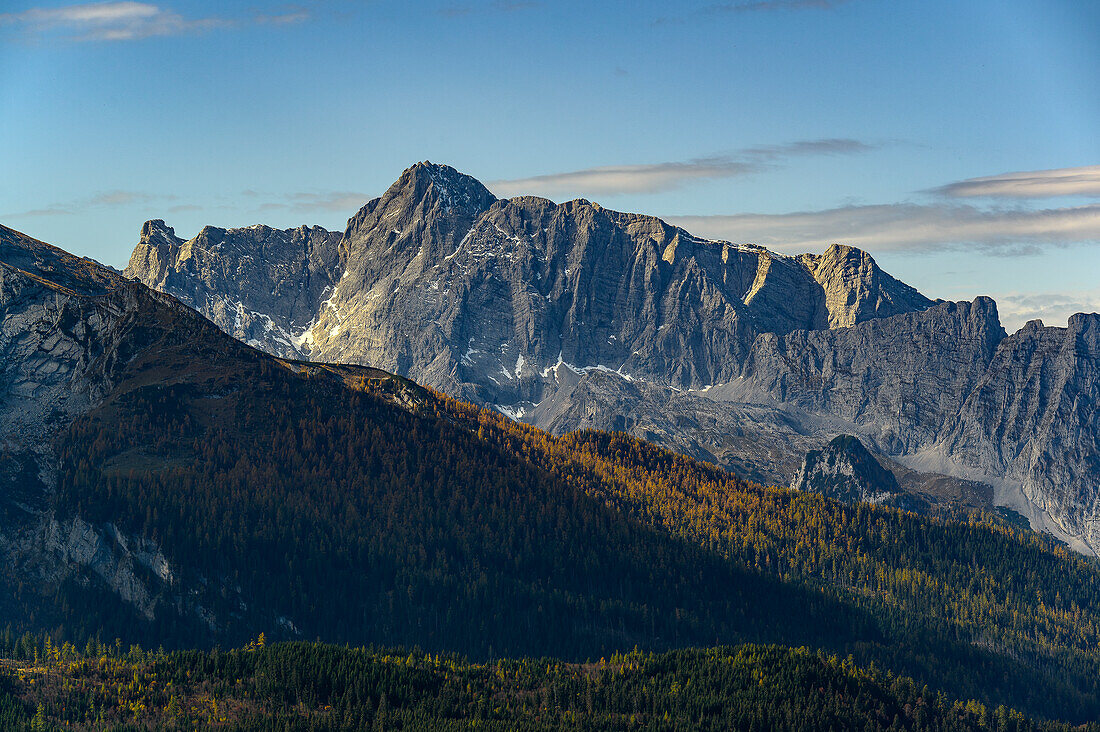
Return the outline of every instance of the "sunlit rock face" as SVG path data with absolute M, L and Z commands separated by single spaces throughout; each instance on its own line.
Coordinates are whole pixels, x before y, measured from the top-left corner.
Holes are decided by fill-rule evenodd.
M 872 258 L 858 250 L 834 245 L 822 256 L 784 257 L 758 247 L 703 240 L 652 217 L 614 212 L 580 199 L 559 205 L 533 196 L 499 201 L 476 180 L 446 166 L 423 163 L 408 168 L 383 196 L 366 204 L 351 220 L 337 247 L 331 234 L 318 229 L 274 230 L 262 226 L 228 230 L 207 228 L 185 243 L 160 221 L 148 221 L 125 274 L 183 300 L 235 336 L 271 352 L 326 361 L 368 362 L 488 403 L 537 402 L 563 369 L 579 375 L 600 368 L 680 388 L 695 388 L 735 377 L 757 334 L 838 327 L 886 315 L 926 309 L 934 303 L 878 269 Z
M 419 162 L 351 218 L 342 236 L 314 228 L 206 230 L 186 243 L 159 222 L 148 223 L 126 274 L 182 299 L 238 338 L 277 355 L 378 366 L 555 432 L 587 427 L 625 430 L 764 482 L 789 485 L 808 450 L 821 449 L 835 434 L 856 434 L 871 451 L 921 471 L 992 485 L 997 498 L 1086 551 L 1100 544 L 1096 521 L 1097 463 L 1095 316 L 1078 316 L 1067 330 L 1033 325 L 1007 338 L 992 299 L 935 303 L 880 269 L 868 253 L 838 243 L 819 255 L 783 256 L 753 245 L 705 240 L 650 216 L 615 212 L 583 199 L 557 204 L 534 196 L 498 200 L 481 183 L 447 166 Z
M 295 338 L 310 324 L 319 303 L 333 288 L 343 268 L 338 246 L 342 235 L 315 226 L 281 230 L 258 225 L 235 230 L 206 227 L 191 240 L 176 238 L 174 231 L 161 220 L 147 221 L 124 274 L 177 298 L 196 309 L 233 337 L 279 356 L 301 357 Z

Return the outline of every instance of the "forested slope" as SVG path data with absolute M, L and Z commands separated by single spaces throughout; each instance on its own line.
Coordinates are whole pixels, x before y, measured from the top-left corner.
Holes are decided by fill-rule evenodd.
M 635 651 L 580 665 L 551 659 L 503 660 L 477 665 L 453 656 L 402 651 L 355 649 L 300 643 L 265 646 L 254 643 L 239 651 L 157 653 L 90 646 L 83 654 L 68 646 L 34 649 L 40 658 L 8 661 L 0 670 L 0 726 L 13 732 L 43 729 L 112 729 L 365 730 L 559 730 L 956 730 L 1024 731 L 1072 729 L 1065 724 L 1037 722 L 1007 707 L 990 707 L 974 700 L 954 700 L 908 679 L 861 667 L 852 661 L 801 649 L 753 645 L 682 650 L 656 654 Z

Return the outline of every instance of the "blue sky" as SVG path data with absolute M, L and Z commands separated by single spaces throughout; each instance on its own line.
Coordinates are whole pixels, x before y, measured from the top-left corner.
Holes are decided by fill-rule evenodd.
M 616 209 L 659 215 L 702 235 L 756 242 L 784 252 L 820 251 L 832 240 L 869 249 L 885 268 L 933 297 L 957 299 L 994 295 L 1010 330 L 1032 316 L 1059 325 L 1074 310 L 1100 310 L 1100 2 L 1060 0 L 787 0 L 611 3 L 486 0 L 406 2 L 331 0 L 293 4 L 218 2 L 115 2 L 83 4 L 4 0 L 0 19 L 0 222 L 78 253 L 122 266 L 147 218 L 162 218 L 188 237 L 204 226 L 320 224 L 335 229 L 416 160 L 443 161 L 479 178 L 500 196 L 534 192 L 560 201 L 582 196 Z

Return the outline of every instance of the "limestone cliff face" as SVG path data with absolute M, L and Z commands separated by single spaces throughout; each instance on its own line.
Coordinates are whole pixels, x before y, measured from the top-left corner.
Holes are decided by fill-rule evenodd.
M 1068 534 L 1081 537 L 1095 551 L 1100 550 L 1100 314 L 1074 314 L 1066 328 L 1044 327 L 1040 321 L 1034 321 L 1001 342 L 980 381 L 966 398 L 957 417 L 936 446 L 938 452 L 965 468 L 991 472 L 1020 487 L 1027 499 L 1056 522 Z
M 807 413 L 825 414 L 859 426 L 861 434 L 871 437 L 879 450 L 887 454 L 907 454 L 931 446 L 954 419 L 958 409 L 979 382 L 1004 336 L 993 300 L 979 297 L 972 303 L 942 303 L 922 312 L 870 320 L 855 327 L 824 331 L 797 331 L 785 335 L 763 334 L 757 338 L 737 380 L 720 394 L 730 400 L 784 403 Z
M 262 225 L 230 230 L 206 226 L 195 238 L 185 241 L 175 236 L 174 230 L 159 220 L 147 222 L 124 274 L 176 297 L 203 314 L 232 336 L 280 356 L 301 357 L 295 337 L 303 332 L 315 314 L 317 305 L 333 288 L 343 267 L 338 246 L 342 235 L 317 227 L 276 230 Z
M 915 289 L 897 280 L 881 270 L 868 253 L 852 247 L 834 244 L 821 255 L 803 255 L 802 259 L 822 288 L 830 328 L 846 327 L 868 320 L 927 309 L 932 304 Z
M 499 201 L 477 181 L 446 166 L 423 163 L 408 168 L 383 196 L 366 204 L 349 222 L 336 255 L 319 247 L 318 270 L 330 273 L 334 288 L 316 294 L 309 316 L 294 299 L 292 326 L 254 293 L 289 287 L 302 269 L 272 267 L 269 258 L 246 253 L 259 244 L 231 230 L 236 246 L 218 249 L 202 242 L 215 238 L 204 234 L 185 244 L 164 233 L 163 222 L 149 222 L 133 257 L 126 273 L 182 299 L 238 337 L 274 353 L 286 353 L 286 341 L 311 360 L 367 364 L 391 370 L 464 397 L 490 404 L 539 403 L 548 390 L 556 390 L 561 368 L 579 373 L 600 368 L 678 388 L 700 387 L 733 379 L 758 333 L 824 329 L 894 313 L 928 308 L 934 303 L 880 271 L 868 254 L 835 245 L 822 256 L 784 257 L 758 247 L 703 240 L 652 217 L 615 212 L 581 199 L 561 204 L 530 196 Z M 277 327 L 245 332 L 250 312 L 263 322 L 274 321 Z M 228 312 L 222 302 L 245 304 Z
M 135 295 L 117 279 L 104 276 L 99 268 L 0 226 L 0 354 L 0 441 L 5 457 L 0 464 L 6 482 L 31 501 L 43 485 L 51 483 L 54 470 L 50 445 L 51 438 L 78 414 L 85 412 L 110 390 L 119 336 L 118 324 L 139 307 Z M 41 272 L 54 273 L 55 281 L 44 281 Z M 72 276 L 83 271 L 87 277 Z

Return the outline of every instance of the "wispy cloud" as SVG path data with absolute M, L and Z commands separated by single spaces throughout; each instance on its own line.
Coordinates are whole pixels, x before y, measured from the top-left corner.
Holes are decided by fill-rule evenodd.
M 803 10 L 810 9 L 827 10 L 843 4 L 847 0 L 755 0 L 757 1 L 717 3 L 703 8 L 704 12 L 751 12 L 785 10 Z
M 1000 255 L 1023 255 L 1039 253 L 1043 247 L 1100 242 L 1100 204 L 1075 207 L 1042 209 L 988 209 L 962 204 L 899 204 L 848 206 L 825 210 L 777 214 L 744 214 L 709 216 L 673 216 L 666 219 L 699 235 L 739 242 L 751 242 L 788 252 L 821 250 L 835 241 L 878 251 L 925 251 L 967 248 Z
M 7 28 L 27 40 L 53 38 L 66 40 L 107 42 L 136 40 L 150 37 L 181 35 L 252 24 L 263 25 L 283 25 L 302 22 L 310 18 L 310 13 L 305 7 L 288 5 L 273 13 L 258 13 L 244 20 L 222 17 L 187 17 L 169 8 L 154 4 L 129 0 L 119 0 L 110 2 L 83 3 L 59 7 L 37 7 L 14 13 L 0 13 L 0 28 Z
M 1096 291 L 1020 293 L 993 293 L 1003 325 L 1010 333 L 1017 330 L 1030 320 L 1039 319 L 1046 325 L 1064 327 L 1072 314 L 1083 312 L 1100 312 L 1100 290 Z
M 20 218 L 34 218 L 43 217 L 66 216 L 73 215 L 75 212 L 69 209 L 63 208 L 59 206 L 50 206 L 52 207 L 41 208 L 3 214 L 3 219 Z
M 259 206 L 257 210 L 287 210 L 304 212 L 315 211 L 333 211 L 337 212 L 357 210 L 371 198 L 363 193 L 343 191 L 331 191 L 329 192 L 299 192 L 287 194 L 277 197 L 281 200 L 268 202 Z M 252 197 L 260 195 L 253 191 L 245 191 L 244 195 Z
M 54 203 L 42 208 L 4 214 L 4 218 L 20 218 L 62 216 L 73 215 L 94 208 L 107 208 L 146 203 L 154 201 L 168 201 L 175 200 L 176 196 L 120 190 L 114 190 L 97 193 L 87 197 L 66 202 Z
M 491 3 L 476 5 L 465 4 L 461 5 L 451 5 L 440 8 L 435 12 L 446 17 L 460 17 L 482 12 L 510 12 L 539 8 L 543 3 L 532 0 L 495 0 Z
M 748 157 L 760 160 L 772 160 L 797 156 L 814 155 L 841 155 L 862 153 L 872 151 L 876 147 L 858 140 L 847 138 L 824 138 L 820 139 L 798 141 L 777 145 L 754 146 L 745 149 L 742 154 Z
M 115 190 L 96 194 L 84 200 L 78 204 L 82 207 L 93 206 L 120 206 L 147 202 L 160 199 L 173 198 L 175 196 L 164 196 L 124 190 Z
M 123 0 L 122 1 L 79 4 L 53 8 L 32 8 L 21 12 L 0 14 L 0 26 L 10 26 L 25 37 L 32 38 L 59 36 L 82 41 L 120 41 L 201 31 L 229 24 L 226 20 L 215 18 L 186 18 L 175 12 L 153 4 Z
M 266 25 L 288 25 L 300 23 L 309 20 L 312 16 L 308 9 L 300 6 L 285 6 L 280 12 L 272 13 L 263 13 L 257 14 L 252 18 L 257 24 Z
M 874 148 L 857 140 L 839 138 L 801 141 L 781 145 L 749 147 L 735 154 L 704 157 L 683 161 L 631 165 L 603 166 L 517 179 L 490 181 L 486 185 L 497 194 L 505 197 L 525 194 L 546 195 L 582 193 L 586 195 L 614 195 L 628 193 L 653 193 L 674 189 L 693 181 L 728 178 L 757 172 L 774 162 L 799 156 L 861 153 Z
M 486 185 L 498 195 L 507 197 L 525 194 L 551 195 L 559 193 L 582 192 L 592 195 L 612 195 L 624 193 L 652 193 L 678 187 L 690 181 L 702 179 L 726 178 L 754 172 L 760 168 L 760 164 L 721 157 L 709 157 L 680 162 L 669 162 L 654 164 L 597 167 L 561 173 L 541 175 L 518 179 L 491 181 Z
M 195 204 L 178 204 L 180 205 L 175 205 L 168 208 L 168 213 L 182 213 L 203 210 L 203 207 Z
M 510 12 L 514 11 L 532 9 L 540 7 L 543 4 L 534 0 L 495 0 L 491 6 L 493 9 L 504 12 Z
M 689 18 L 701 19 L 709 16 L 761 12 L 815 10 L 829 10 L 846 3 L 849 0 L 745 0 L 741 1 L 713 3 L 697 8 L 693 11 L 680 15 L 659 17 L 654 21 L 655 25 L 677 24 L 682 23 Z
M 959 181 L 938 188 L 933 192 L 954 197 L 989 197 L 1027 199 L 1068 196 L 1100 197 L 1100 165 L 1025 172 L 1016 172 Z

